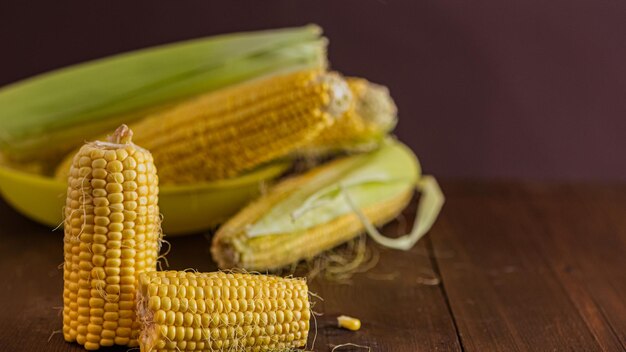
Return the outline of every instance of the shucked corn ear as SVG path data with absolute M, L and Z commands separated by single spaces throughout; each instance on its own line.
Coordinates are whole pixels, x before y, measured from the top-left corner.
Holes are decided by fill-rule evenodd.
M 261 164 L 284 156 L 315 138 L 345 112 L 352 105 L 352 96 L 348 86 L 341 76 L 321 70 L 304 70 L 257 80 L 203 95 L 180 104 L 173 108 L 153 115 L 130 126 L 137 133 L 136 142 L 152 151 L 162 183 L 188 183 L 229 178 L 251 169 Z M 62 164 L 56 173 L 62 175 L 68 168 Z
M 279 183 L 264 196 L 249 205 L 219 228 L 213 238 L 211 254 L 221 268 L 241 267 L 250 270 L 272 270 L 315 256 L 353 238 L 366 230 L 377 241 L 394 248 L 408 249 L 426 232 L 436 217 L 442 200 L 434 179 L 428 182 L 429 192 L 422 197 L 427 200 L 427 217 L 422 219 L 418 232 L 398 239 L 389 239 L 376 233 L 373 225 L 381 225 L 395 218 L 409 202 L 416 187 L 421 180 L 419 163 L 411 151 L 399 142 L 389 141 L 377 151 L 336 160 L 305 173 Z
M 323 155 L 336 152 L 349 151 L 365 151 L 374 149 L 382 143 L 386 136 L 395 126 L 397 122 L 397 109 L 387 87 L 369 82 L 361 78 L 350 77 L 346 79 L 354 98 L 352 107 L 347 111 L 332 125 L 328 127 L 312 141 L 298 150 L 294 154 L 313 156 Z
M 179 100 L 256 77 L 299 69 L 326 66 L 326 38 L 320 37 L 321 29 L 315 25 L 304 27 L 231 34 L 193 40 L 118 55 L 58 70 L 0 88 L 0 153 L 11 163 L 55 164 L 66 154 L 79 145 L 87 138 L 93 138 L 122 124 L 143 117 L 149 112 L 161 109 Z
M 373 149 L 380 145 L 386 136 L 393 128 L 397 121 L 397 109 L 386 87 L 369 82 L 364 79 L 351 77 L 346 80 L 353 98 L 351 103 L 346 111 L 335 119 L 334 123 L 328 125 L 321 131 L 317 131 L 316 137 L 311 140 L 305 138 L 285 148 L 292 148 L 291 154 L 306 156 L 319 156 L 342 151 L 365 151 Z M 158 125 L 157 116 L 169 116 L 174 114 L 156 114 L 152 122 L 140 123 L 132 128 L 138 131 L 142 131 L 139 126 L 146 125 L 144 135 L 155 128 L 151 126 Z M 138 139 L 143 145 L 148 145 L 151 150 L 158 151 L 158 147 L 152 145 L 151 138 Z M 64 164 L 59 167 L 58 173 L 63 176 L 70 159 L 68 157 Z M 180 104 L 178 111 L 179 115 L 190 110 L 181 109 L 185 104 Z M 181 176 L 176 176 L 174 182 L 181 183 Z M 154 152 L 158 164 L 159 157 L 158 153 Z M 163 179 L 163 166 L 161 173 Z M 211 96 L 217 94 L 212 92 Z M 271 133 L 271 129 L 266 132 Z M 219 156 L 215 159 L 223 158 Z
M 138 304 L 138 313 L 143 326 L 139 341 L 142 352 L 158 351 L 178 352 L 183 351 L 282 351 L 305 346 L 309 330 L 310 308 L 307 285 L 305 279 L 281 278 L 272 276 L 217 272 L 209 273 L 201 273 L 178 271 L 148 272 L 141 275 Z
M 64 252 L 63 333 L 65 340 L 79 343 L 89 350 L 97 349 L 101 346 L 121 345 L 136 346 L 140 323 L 136 320 L 135 307 L 137 281 L 140 273 L 155 270 L 160 244 L 160 217 L 158 203 L 158 179 L 152 157 L 148 151 L 131 143 L 132 132 L 125 126 L 120 126 L 108 142 L 95 142 L 84 145 L 73 159 L 68 182 L 64 227 Z

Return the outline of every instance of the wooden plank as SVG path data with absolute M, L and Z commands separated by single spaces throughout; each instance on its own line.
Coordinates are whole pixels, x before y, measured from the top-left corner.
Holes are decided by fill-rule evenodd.
M 423 244 L 409 252 L 402 252 L 380 249 L 380 262 L 371 272 L 355 275 L 349 284 L 339 283 L 317 278 L 310 283 L 310 290 L 323 298 L 323 301 L 315 299 L 315 311 L 323 314 L 317 318 L 317 335 L 312 329 L 308 347 L 313 346 L 313 338 L 315 337 L 314 351 L 329 351 L 334 346 L 345 343 L 353 343 L 371 347 L 373 351 L 396 351 L 400 352 L 435 351 L 461 351 L 457 335 L 440 286 L 428 286 L 421 284 L 419 278 L 433 270 L 431 260 L 424 254 L 428 252 Z M 172 250 L 168 256 L 171 268 L 179 270 L 187 268 L 197 268 L 203 271 L 215 270 L 215 264 L 211 261 L 208 251 L 208 243 L 201 235 L 191 237 L 171 238 Z M 361 331 L 353 332 L 337 328 L 336 317 L 342 314 L 355 316 L 363 320 Z M 385 233 L 394 234 L 401 230 L 397 221 L 383 228 Z M 415 203 L 405 211 L 406 222 L 411 223 L 415 212 Z
M 341 284 L 316 280 L 311 285 L 311 290 L 321 295 L 324 299 L 319 305 L 324 315 L 317 318 L 318 326 L 317 351 L 328 351 L 334 346 L 347 343 L 353 343 L 370 347 L 372 351 L 397 351 L 401 352 L 436 351 L 461 351 L 455 328 L 440 285 L 425 285 L 424 282 L 431 278 L 434 270 L 424 242 L 409 252 L 380 249 L 380 260 L 377 266 L 369 272 L 356 275 L 350 284 Z M 336 328 L 336 317 L 343 314 L 358 317 L 362 322 L 362 329 L 356 333 Z M 406 229 L 400 229 L 397 221 L 383 228 L 385 234 L 401 234 Z M 408 224 L 412 223 L 415 212 L 415 204 L 404 211 L 404 216 Z M 346 348 L 341 350 L 352 351 Z
M 536 205 L 546 201 L 541 195 L 534 194 L 526 187 L 503 184 L 487 186 L 483 184 L 450 184 L 445 188 L 448 199 L 442 218 L 433 231 L 431 238 L 435 251 L 452 250 L 454 257 L 437 259 L 437 264 L 443 279 L 444 286 L 465 351 L 621 351 L 609 324 L 605 321 L 596 319 L 593 324 L 581 311 L 581 304 L 593 304 L 589 297 L 572 295 L 573 289 L 562 282 L 554 257 L 560 255 L 547 247 L 545 222 L 550 222 L 554 232 L 563 234 L 568 232 Z M 578 215 L 575 209 L 565 208 L 566 219 Z M 565 197 L 557 186 L 556 197 Z M 561 242 L 569 240 L 565 237 L 555 239 Z M 545 188 L 549 192 L 555 188 Z
M 408 252 L 381 250 L 380 264 L 368 273 L 357 275 L 349 285 L 313 280 L 310 288 L 325 299 L 314 308 L 325 314 L 319 318 L 315 351 L 329 351 L 333 345 L 350 342 L 368 346 L 377 351 L 623 351 L 626 311 L 624 307 L 626 235 L 626 186 L 580 188 L 569 186 L 521 186 L 515 183 L 443 183 L 448 200 L 441 219 L 418 247 Z M 51 332 L 61 328 L 61 320 L 53 308 L 61 305 L 62 276 L 56 266 L 62 262 L 62 235 L 25 219 L 0 200 L 0 269 L 4 275 L 4 290 L 0 290 L 0 346 L 7 350 L 34 351 L 83 351 L 79 345 L 65 343 L 59 333 L 48 340 Z M 201 235 L 171 239 L 172 248 L 168 258 L 172 269 L 196 268 L 203 271 L 215 270 L 215 265 L 210 259 L 208 240 Z M 363 320 L 363 329 L 357 333 L 335 328 L 335 317 L 340 314 L 355 315 Z M 430 270 L 438 271 L 444 283 L 438 286 L 426 286 L 420 278 L 427 277 Z M 384 228 L 384 232 L 390 234 L 398 232 L 398 222 Z M 414 208 L 406 210 L 407 222 L 411 221 Z M 127 351 L 120 347 L 108 351 Z
M 569 296 L 598 342 L 606 350 L 626 350 L 626 301 L 623 296 L 626 291 L 626 223 L 624 216 L 626 212 L 626 187 L 603 187 L 578 185 L 566 187 L 559 192 L 549 192 L 542 188 L 533 187 L 529 193 L 528 202 L 531 208 L 526 207 L 524 214 L 538 221 L 537 225 L 541 226 L 543 233 L 537 245 L 567 291 Z
M 61 334 L 52 335 L 53 331 L 62 329 L 62 322 L 59 309 L 62 305 L 62 270 L 57 267 L 63 262 L 62 247 L 62 230 L 52 234 L 50 229 L 36 224 L 19 215 L 4 202 L 0 200 L 0 259 L 0 270 L 3 274 L 3 283 L 0 292 L 0 349 L 7 351 L 84 351 L 83 347 L 73 344 L 66 344 Z
M 355 276 L 352 284 L 347 285 L 318 280 L 311 283 L 311 290 L 326 299 L 315 306 L 315 310 L 325 314 L 317 319 L 318 331 L 315 351 L 329 351 L 334 345 L 349 342 L 370 346 L 377 351 L 460 351 L 457 335 L 440 286 L 426 286 L 419 283 L 420 271 L 432 270 L 430 259 L 422 254 L 427 251 L 423 245 L 409 252 L 382 251 L 379 265 L 369 273 Z M 62 261 L 62 230 L 52 234 L 49 229 L 29 221 L 0 201 L 0 258 L 0 272 L 4 274 L 5 289 L 0 291 L 0 310 L 4 319 L 0 319 L 0 346 L 6 351 L 83 351 L 81 346 L 64 342 L 61 334 L 55 334 L 48 340 L 52 332 L 61 328 L 61 318 L 53 308 L 62 306 L 62 272 L 56 268 Z M 210 258 L 208 240 L 202 235 L 169 238 L 172 246 L 168 258 L 170 269 L 178 270 L 193 268 L 203 271 L 211 271 L 217 268 Z M 363 320 L 362 331 L 352 332 L 335 327 L 336 316 L 340 314 L 352 314 Z M 385 232 L 396 233 L 397 223 L 384 228 Z M 384 275 L 392 274 L 393 280 L 380 280 Z M 117 347 L 106 351 L 127 351 L 127 348 Z M 407 210 L 407 214 L 414 213 L 414 208 Z M 346 348 L 340 351 L 355 350 Z
M 603 313 L 609 322 L 613 331 L 618 337 L 622 347 L 626 352 L 626 240 L 626 197 L 626 187 L 621 187 L 619 191 L 612 188 L 606 191 L 613 195 L 619 196 L 619 200 L 600 206 L 602 200 L 595 200 L 590 203 L 594 210 L 593 218 L 601 219 L 600 214 L 607 216 L 607 221 L 598 221 L 597 225 L 602 230 L 587 233 L 594 235 L 592 241 L 596 245 L 604 243 L 603 236 L 609 233 L 613 234 L 606 243 L 610 247 L 609 251 L 600 256 L 598 261 L 586 262 L 591 265 L 585 267 L 587 279 L 598 278 L 595 274 L 596 270 L 601 271 L 603 285 L 600 287 L 590 283 L 589 287 L 594 297 L 594 301 L 602 308 Z M 604 267 L 599 267 L 591 264 L 600 264 Z

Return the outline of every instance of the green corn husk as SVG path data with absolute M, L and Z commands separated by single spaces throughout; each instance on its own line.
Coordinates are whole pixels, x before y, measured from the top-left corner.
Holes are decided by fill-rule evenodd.
M 430 176 L 421 176 L 420 166 L 414 154 L 405 145 L 388 139 L 380 149 L 369 153 L 356 155 L 330 162 L 306 173 L 281 182 L 265 195 L 242 210 L 222 226 L 214 236 L 211 250 L 213 257 L 221 268 L 241 267 L 250 270 L 274 270 L 316 256 L 365 232 L 380 244 L 394 249 L 408 250 L 428 231 L 436 219 L 444 200 L 436 181 Z M 379 233 L 375 226 L 382 225 L 398 216 L 410 200 L 416 187 L 422 193 L 416 219 L 416 225 L 410 234 L 397 238 L 387 238 Z
M 88 138 L 103 133 L 120 124 L 140 118 L 149 112 L 166 107 L 178 100 L 253 78 L 279 72 L 326 65 L 326 39 L 320 36 L 321 30 L 318 26 L 311 25 L 303 27 L 231 34 L 193 40 L 126 53 L 69 67 L 24 80 L 0 89 L 0 152 L 7 161 L 17 163 L 54 163 L 68 151 Z

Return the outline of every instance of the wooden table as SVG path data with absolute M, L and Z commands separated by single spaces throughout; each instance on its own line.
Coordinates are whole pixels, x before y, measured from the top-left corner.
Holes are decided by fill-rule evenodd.
M 442 215 L 430 234 L 409 252 L 382 250 L 379 264 L 369 272 L 355 276 L 351 284 L 340 284 L 315 280 L 310 288 L 324 298 L 314 309 L 324 314 L 317 318 L 316 351 L 330 351 L 333 345 L 350 342 L 371 347 L 373 351 L 624 351 L 626 347 L 626 185 L 603 186 L 593 185 L 549 185 L 541 184 L 444 182 L 443 187 L 448 199 Z M 62 261 L 62 231 L 53 232 L 24 218 L 0 200 L 0 271 L 3 277 L 0 293 L 0 351 L 81 351 L 78 345 L 65 343 L 61 335 L 51 333 L 62 327 L 58 309 L 61 305 L 62 276 L 58 266 Z M 170 238 L 173 247 L 169 259 L 171 268 L 180 269 L 194 267 L 204 271 L 215 270 L 204 235 Z M 335 328 L 335 317 L 340 314 L 355 315 L 363 320 L 363 328 L 356 333 Z M 395 222 L 384 228 L 387 233 L 396 233 L 399 225 Z M 415 210 L 413 206 L 404 213 L 410 221 Z M 360 351 L 357 349 L 343 348 L 337 351 Z M 432 280 L 432 272 L 441 280 Z

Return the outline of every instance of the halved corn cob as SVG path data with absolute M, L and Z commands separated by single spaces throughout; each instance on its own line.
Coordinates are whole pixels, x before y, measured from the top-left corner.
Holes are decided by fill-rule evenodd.
M 362 78 L 350 77 L 346 80 L 354 97 L 353 104 L 349 110 L 336 120 L 334 124 L 328 127 L 313 140 L 309 143 L 296 151 L 297 155 L 315 156 L 338 152 L 361 152 L 375 149 L 382 143 L 385 137 L 395 126 L 397 122 L 397 109 L 387 87 L 372 83 Z
M 358 208 L 374 225 L 381 225 L 395 218 L 409 202 L 415 189 L 420 170 L 417 160 L 409 149 L 397 142 L 390 142 L 379 150 L 366 154 L 361 154 L 333 161 L 303 174 L 279 183 L 264 196 L 249 205 L 219 228 L 213 238 L 211 250 L 213 258 L 221 268 L 241 267 L 250 270 L 272 270 L 315 256 L 355 237 L 366 230 L 366 226 L 344 196 L 349 194 Z
M 281 351 L 305 346 L 309 330 L 310 308 L 306 281 L 302 279 L 223 272 L 201 273 L 178 271 L 150 272 L 141 274 L 137 312 L 143 325 L 139 341 L 142 352 L 159 351 Z
M 284 156 L 315 138 L 349 108 L 352 103 L 352 95 L 345 81 L 338 74 L 317 70 L 305 70 L 257 80 L 197 97 L 164 112 L 155 114 L 131 126 L 137 135 L 136 141 L 150 150 L 160 171 L 160 178 L 163 183 L 188 183 L 229 178 L 251 169 L 261 164 Z M 57 174 L 62 174 L 67 170 L 67 165 L 60 165 Z
M 158 178 L 151 154 L 131 142 L 132 132 L 124 125 L 117 129 L 107 143 L 98 141 L 84 145 L 73 159 L 68 180 L 64 227 L 64 286 L 63 333 L 66 341 L 77 342 L 89 350 L 97 349 L 101 346 L 121 345 L 136 346 L 140 323 L 136 320 L 135 307 L 137 281 L 140 273 L 155 270 L 160 244 L 160 217 L 158 203 Z

